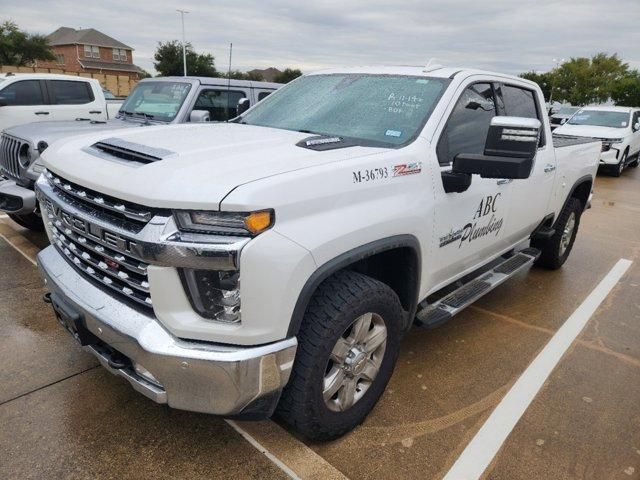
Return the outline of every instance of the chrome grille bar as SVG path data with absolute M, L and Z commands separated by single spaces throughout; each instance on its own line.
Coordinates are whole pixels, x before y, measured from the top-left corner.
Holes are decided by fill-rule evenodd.
M 121 201 L 99 193 L 78 186 L 58 176 L 47 170 L 45 174 L 51 185 L 67 194 L 72 196 L 79 200 L 122 215 L 129 219 L 144 223 L 148 223 L 154 215 L 154 212 L 144 207 L 127 202 Z
M 7 175 L 14 178 L 20 178 L 20 171 L 19 154 L 22 144 L 22 142 L 6 134 L 2 134 L 0 141 L 0 169 Z

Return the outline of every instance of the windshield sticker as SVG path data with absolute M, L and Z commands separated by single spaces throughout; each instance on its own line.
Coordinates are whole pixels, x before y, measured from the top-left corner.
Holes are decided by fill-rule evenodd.
M 627 126 L 627 122 L 626 121 L 622 121 L 621 124 L 622 127 L 626 127 Z
M 416 80 L 416 83 L 421 84 L 428 84 L 429 82 L 429 80 L 425 79 L 420 79 Z
M 403 164 L 397 165 L 393 167 L 393 177 L 409 175 L 417 174 L 421 172 L 422 162 L 412 162 L 414 163 Z
M 402 133 L 401 131 L 396 130 L 392 130 L 388 129 L 390 130 L 386 130 L 385 134 L 386 136 L 397 137 L 397 138 L 401 137 Z
M 472 220 L 460 228 L 452 229 L 446 234 L 438 239 L 440 248 L 453 243 L 459 241 L 458 248 L 489 235 L 493 234 L 497 237 L 503 224 L 503 219 L 500 214 L 497 202 L 502 193 L 497 193 L 494 195 L 481 199 L 480 203 L 474 213 Z

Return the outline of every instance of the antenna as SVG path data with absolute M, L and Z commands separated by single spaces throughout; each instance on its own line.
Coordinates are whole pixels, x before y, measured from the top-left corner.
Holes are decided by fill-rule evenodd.
M 230 44 L 229 59 L 228 76 L 227 81 L 228 79 L 227 88 L 227 117 L 226 121 L 228 122 L 230 118 L 230 87 L 231 79 L 232 57 L 232 53 L 233 45 L 231 42 Z
M 425 66 L 423 70 L 424 74 L 425 73 L 439 69 L 444 67 L 440 64 L 434 63 L 437 59 L 435 57 L 431 57 Z

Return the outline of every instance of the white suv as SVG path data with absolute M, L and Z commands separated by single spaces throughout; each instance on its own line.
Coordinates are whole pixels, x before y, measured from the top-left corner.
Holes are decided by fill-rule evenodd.
M 559 135 L 581 137 L 590 137 L 599 139 L 603 142 L 600 166 L 610 170 L 616 177 L 620 176 L 626 166 L 637 167 L 640 153 L 640 109 L 628 107 L 585 107 L 576 113 L 567 123 L 555 130 L 554 134 Z

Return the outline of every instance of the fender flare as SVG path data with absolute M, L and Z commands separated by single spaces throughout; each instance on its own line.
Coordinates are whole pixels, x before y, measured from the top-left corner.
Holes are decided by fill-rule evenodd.
M 294 308 L 288 330 L 287 337 L 291 337 L 297 335 L 310 300 L 321 283 L 333 274 L 361 260 L 386 251 L 398 248 L 409 248 L 414 252 L 417 262 L 416 275 L 413 298 L 406 323 L 410 326 L 417 310 L 422 263 L 420 243 L 414 235 L 404 234 L 406 235 L 398 235 L 377 240 L 355 248 L 343 253 L 322 265 L 308 278 L 299 295 Z
M 581 177 L 575 182 L 565 200 L 563 204 L 561 209 L 558 214 L 564 209 L 569 201 L 572 197 L 578 187 L 585 183 L 590 182 L 593 189 L 594 180 L 592 175 L 586 175 Z M 587 201 L 584 206 L 585 211 L 588 207 L 588 197 Z

